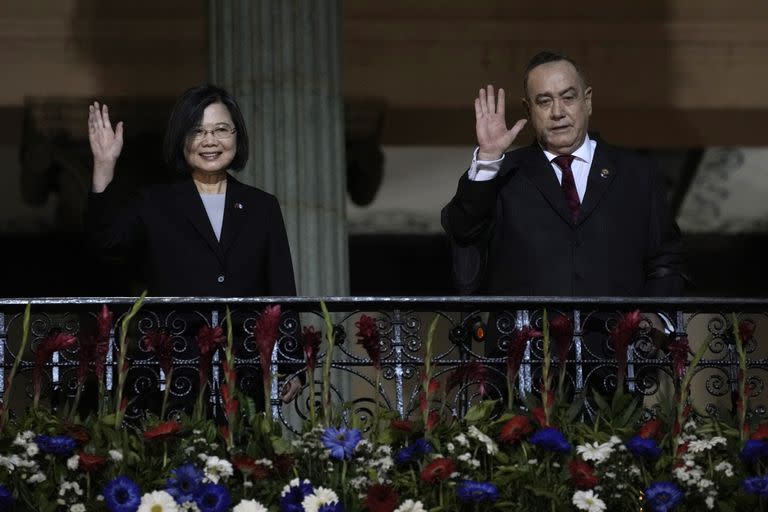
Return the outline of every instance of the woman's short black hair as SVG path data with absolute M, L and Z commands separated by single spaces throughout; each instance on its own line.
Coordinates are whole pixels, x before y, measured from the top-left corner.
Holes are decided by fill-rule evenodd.
M 248 159 L 248 148 L 249 144 L 247 131 L 242 113 L 234 97 L 224 89 L 211 84 L 203 84 L 186 90 L 177 100 L 169 118 L 163 145 L 163 154 L 166 165 L 171 169 L 184 173 L 191 171 L 184 156 L 184 150 L 187 138 L 191 130 L 201 122 L 205 108 L 214 103 L 221 103 L 226 106 L 232 118 L 236 131 L 237 143 L 235 156 L 230 166 L 230 170 L 241 171 Z

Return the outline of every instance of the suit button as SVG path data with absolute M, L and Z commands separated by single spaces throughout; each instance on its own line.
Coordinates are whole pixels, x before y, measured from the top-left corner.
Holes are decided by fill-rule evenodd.
M 574 248 L 578 248 L 582 246 L 582 241 L 580 240 L 574 240 L 572 245 L 573 245 Z
M 578 281 L 582 279 L 582 274 L 578 272 L 574 272 L 573 275 L 573 279 Z
M 219 275 L 221 276 L 218 276 L 217 280 L 219 283 L 223 283 L 225 279 L 225 276 L 223 275 Z

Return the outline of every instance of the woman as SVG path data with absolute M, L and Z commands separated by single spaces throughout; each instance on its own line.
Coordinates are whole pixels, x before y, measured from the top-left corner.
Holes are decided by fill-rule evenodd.
M 163 147 L 165 163 L 186 177 L 177 182 L 149 187 L 141 192 L 137 201 L 126 208 L 118 208 L 110 190 L 116 163 L 123 147 L 123 123 L 119 121 L 113 129 L 107 106 L 96 102 L 89 107 L 88 130 L 94 165 L 86 219 L 86 230 L 92 243 L 102 249 L 121 248 L 143 243 L 149 267 L 148 287 L 150 294 L 158 296 L 293 296 L 296 292 L 289 245 L 279 204 L 273 195 L 241 183 L 227 171 L 240 171 L 248 160 L 248 138 L 242 114 L 235 100 L 227 91 L 212 85 L 202 85 L 187 90 L 177 101 L 170 116 Z M 293 378 L 283 390 L 283 399 L 291 399 L 298 390 L 299 381 Z

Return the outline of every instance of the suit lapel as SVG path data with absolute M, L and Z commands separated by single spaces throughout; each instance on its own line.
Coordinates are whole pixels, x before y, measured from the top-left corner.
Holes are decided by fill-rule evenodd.
M 593 160 L 590 170 L 585 194 L 577 224 L 581 223 L 592 213 L 599 203 L 610 186 L 618 171 L 614 163 L 605 152 L 605 144 L 600 141 L 598 141 Z
M 252 204 L 248 204 L 245 193 L 246 189 L 241 183 L 231 176 L 229 176 L 227 184 L 224 212 L 220 246 L 223 254 L 225 254 L 240 234 L 245 224 L 246 215 L 248 208 L 255 207 Z
M 521 170 L 527 177 L 538 189 L 551 206 L 568 224 L 572 224 L 572 213 L 568 207 L 560 184 L 550 163 L 538 145 L 530 148 L 531 154 L 527 157 L 528 163 L 523 165 Z
M 202 200 L 193 180 L 191 178 L 178 184 L 179 192 L 178 196 L 180 199 L 177 204 L 183 214 L 215 254 L 220 261 L 224 264 L 224 257 L 219 243 L 216 238 Z

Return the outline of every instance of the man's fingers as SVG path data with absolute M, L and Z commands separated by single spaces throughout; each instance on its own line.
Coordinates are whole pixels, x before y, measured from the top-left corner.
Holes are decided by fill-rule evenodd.
M 527 122 L 527 120 L 525 119 L 519 119 L 515 124 L 509 131 L 509 132 L 512 136 L 513 139 L 516 138 L 519 133 L 523 128 Z
M 503 88 L 498 88 L 498 94 L 497 101 L 496 112 L 502 116 L 504 116 L 505 112 L 505 94 Z
M 487 114 L 488 112 L 486 93 L 485 89 L 481 88 L 479 91 L 479 101 L 482 114 Z
M 489 84 L 487 87 L 487 106 L 488 112 L 492 113 L 496 113 L 496 104 L 493 85 Z
M 103 105 L 103 116 L 104 126 L 111 131 L 112 129 L 111 123 L 110 121 L 108 109 L 107 105 Z
M 480 100 L 481 99 L 477 98 L 474 101 L 474 105 L 476 117 L 478 120 L 482 115 L 482 110 L 480 104 Z
M 115 133 L 116 138 L 122 140 L 123 136 L 123 122 L 121 121 L 117 123 Z

